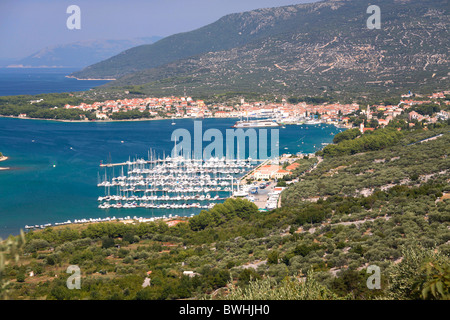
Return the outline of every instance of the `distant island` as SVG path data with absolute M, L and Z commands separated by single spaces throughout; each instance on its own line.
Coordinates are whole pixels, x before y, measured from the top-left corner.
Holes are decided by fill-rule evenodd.
M 136 46 L 153 43 L 161 39 L 158 35 L 151 37 L 145 37 L 130 39 L 115 40 L 109 39 L 87 40 L 45 47 L 25 58 L 6 64 L 2 64 L 8 68 L 82 68 L 106 59 L 119 53 Z

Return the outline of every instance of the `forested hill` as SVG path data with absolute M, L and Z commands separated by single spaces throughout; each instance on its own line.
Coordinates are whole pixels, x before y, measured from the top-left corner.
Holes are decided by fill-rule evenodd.
M 407 188 L 418 187 L 425 183 L 445 186 L 443 190 L 450 191 L 448 183 L 450 175 L 450 159 L 448 155 L 449 149 L 445 146 L 450 143 L 450 135 L 447 125 L 446 129 L 432 130 L 418 130 L 411 132 L 399 131 L 393 128 L 378 129 L 370 133 L 366 133 L 355 138 L 348 138 L 335 144 L 328 145 L 317 153 L 324 157 L 324 161 L 312 172 L 305 175 L 300 182 L 288 188 L 283 195 L 283 204 L 288 206 L 296 204 L 301 199 L 314 201 L 320 198 L 373 196 L 381 191 L 385 191 L 397 186 L 402 186 Z M 420 141 L 431 138 L 422 143 Z
M 419 88 L 445 89 L 449 85 L 448 72 L 449 23 L 448 2 L 444 0 L 417 0 L 403 1 L 381 0 L 377 2 L 381 12 L 381 29 L 367 29 L 367 8 L 372 2 L 365 0 L 337 0 L 257 10 L 226 16 L 214 23 L 194 31 L 170 36 L 151 45 L 133 48 L 107 60 L 89 67 L 75 74 L 78 77 L 123 77 L 107 84 L 107 88 L 129 86 L 148 94 L 182 94 L 185 86 L 190 95 L 207 95 L 213 93 L 237 92 L 268 93 L 288 95 L 323 94 L 367 96 L 375 93 L 405 92 Z

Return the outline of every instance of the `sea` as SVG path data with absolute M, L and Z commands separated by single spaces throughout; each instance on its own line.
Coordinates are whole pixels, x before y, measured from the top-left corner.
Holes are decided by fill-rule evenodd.
M 60 223 L 68 220 L 96 218 L 135 216 L 149 218 L 172 214 L 182 216 L 199 213 L 201 209 L 149 209 L 143 208 L 99 209 L 97 198 L 104 195 L 104 189 L 97 186 L 99 179 L 104 173 L 100 163 L 119 163 L 136 158 L 148 158 L 149 150 L 160 157 L 169 155 L 174 147 L 172 133 L 177 129 L 186 129 L 194 136 L 194 125 L 196 121 L 201 121 L 203 132 L 209 129 L 218 129 L 224 136 L 237 119 L 177 119 L 174 126 L 171 120 L 130 121 L 112 122 L 63 122 L 44 120 L 0 118 L 0 152 L 8 156 L 8 160 L 0 162 L 0 167 L 9 167 L 9 170 L 0 170 L 0 237 L 4 238 L 11 234 L 15 235 L 27 225 L 39 225 Z M 320 124 L 316 125 L 288 125 L 279 128 L 279 154 L 312 153 L 322 148 L 326 144 L 331 142 L 335 134 L 343 130 L 332 125 Z M 24 92 L 17 88 L 4 94 L 31 92 L 36 93 L 39 89 L 27 88 Z M 63 91 L 72 91 L 73 87 L 60 84 L 59 88 Z M 211 143 L 204 142 L 203 147 Z

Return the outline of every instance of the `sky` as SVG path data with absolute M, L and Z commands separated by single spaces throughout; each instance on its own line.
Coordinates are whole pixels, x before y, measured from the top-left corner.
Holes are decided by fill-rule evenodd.
M 318 0 L 0 0 L 0 59 L 21 59 L 48 46 L 68 43 L 85 40 L 108 39 L 127 39 L 141 37 L 160 36 L 164 37 L 177 33 L 193 30 L 213 22 L 227 14 L 262 8 L 314 2 Z M 66 12 L 69 5 L 77 5 L 80 9 L 80 29 L 69 29 L 66 22 L 72 14 Z

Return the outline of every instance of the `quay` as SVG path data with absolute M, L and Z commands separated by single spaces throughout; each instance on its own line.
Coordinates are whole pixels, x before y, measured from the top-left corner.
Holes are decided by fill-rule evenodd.
M 108 167 L 123 166 L 141 164 L 160 164 L 172 162 L 172 158 L 168 157 L 167 158 L 154 160 L 145 160 L 141 159 L 134 161 L 130 161 L 119 163 L 100 163 L 99 167 Z M 265 162 L 268 160 L 257 159 L 253 159 L 249 158 L 244 160 L 234 159 L 225 159 L 225 163 L 231 163 L 239 161 L 258 162 Z M 195 163 L 199 163 L 208 162 L 208 160 L 198 159 L 186 159 L 189 161 Z
M 100 166 L 101 167 L 109 167 L 120 166 L 124 166 L 128 164 L 129 163 L 124 162 L 126 163 L 111 163 L 105 164 L 101 163 Z

